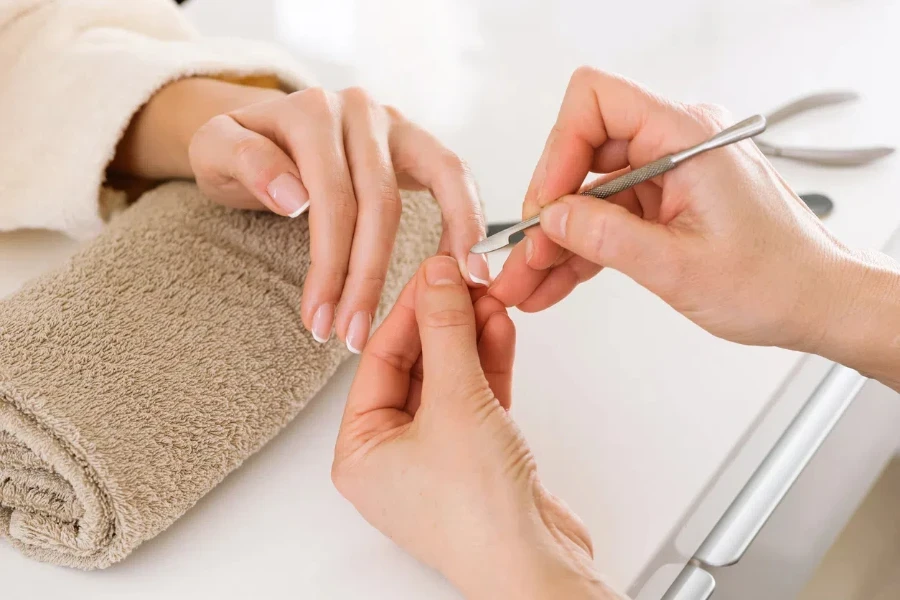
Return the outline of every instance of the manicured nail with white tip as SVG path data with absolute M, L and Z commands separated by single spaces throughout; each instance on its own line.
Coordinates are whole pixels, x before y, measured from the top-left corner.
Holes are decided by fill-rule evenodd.
M 368 340 L 372 319 L 370 314 L 363 311 L 359 311 L 353 315 L 348 330 L 346 341 L 346 345 L 349 351 L 355 354 L 360 354 Z
M 467 258 L 467 262 L 465 266 L 465 272 L 467 272 L 469 280 L 476 285 L 485 286 L 489 285 L 490 281 L 490 276 L 487 258 L 484 254 L 478 254 L 470 253 Z
M 330 339 L 332 330 L 335 306 L 331 304 L 323 304 L 315 312 L 312 323 L 312 334 L 315 340 L 321 343 L 325 343 Z
M 283 173 L 271 181 L 267 187 L 267 192 L 273 201 L 286 216 L 294 218 L 305 212 L 309 206 L 309 196 L 306 189 L 297 177 L 290 173 Z

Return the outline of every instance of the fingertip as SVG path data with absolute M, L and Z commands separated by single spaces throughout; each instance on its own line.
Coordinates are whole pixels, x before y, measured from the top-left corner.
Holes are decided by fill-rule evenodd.
M 498 310 L 489 314 L 485 322 L 482 336 L 489 338 L 494 342 L 506 348 L 514 346 L 516 335 L 516 329 L 513 321 L 506 310 Z M 510 359 L 510 367 L 512 363 Z
M 274 212 L 290 218 L 295 218 L 307 211 L 310 204 L 308 192 L 297 176 L 286 171 L 274 178 L 266 187 L 266 192 L 270 200 L 269 206 Z
M 486 324 L 494 314 L 501 313 L 506 313 L 506 306 L 499 300 L 491 296 L 484 296 L 475 302 L 474 307 L 476 322 L 476 327 L 477 335 L 480 337 Z
M 471 284 L 477 287 L 489 287 L 491 280 L 488 263 L 486 255 L 480 254 L 469 253 L 464 263 L 460 260 L 459 269 L 466 277 Z
M 561 200 L 542 208 L 540 223 L 542 230 L 550 240 L 558 242 L 564 242 L 566 238 L 569 216 L 571 208 L 567 202 Z
M 422 264 L 419 271 L 421 277 L 425 283 L 427 288 L 446 287 L 459 286 L 463 285 L 461 266 L 452 258 L 448 256 L 441 255 L 428 258 Z
M 501 329 L 497 336 L 504 341 L 514 350 L 517 333 L 514 321 L 506 311 L 493 314 L 487 323 L 497 323 L 497 325 L 491 325 L 491 327 Z M 510 357 L 510 368 L 512 365 L 512 357 Z

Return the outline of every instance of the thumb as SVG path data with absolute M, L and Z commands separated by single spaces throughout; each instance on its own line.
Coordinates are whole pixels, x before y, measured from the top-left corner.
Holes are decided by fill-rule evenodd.
M 421 340 L 425 390 L 423 396 L 445 396 L 448 392 L 484 379 L 477 349 L 476 322 L 474 308 L 468 288 L 462 278 L 458 263 L 449 256 L 436 256 L 425 261 L 419 271 L 416 287 L 416 316 Z
M 604 200 L 572 195 L 546 206 L 541 213 L 541 225 L 544 232 L 559 245 L 598 265 L 615 269 L 627 275 L 639 283 L 652 289 L 674 250 L 672 233 L 663 225 L 644 220 L 621 206 Z

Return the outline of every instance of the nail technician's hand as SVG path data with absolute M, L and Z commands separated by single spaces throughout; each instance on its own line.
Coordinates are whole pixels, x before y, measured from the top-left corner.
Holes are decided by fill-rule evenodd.
M 347 404 L 336 447 L 333 474 L 334 483 L 370 523 L 417 558 L 440 571 L 470 598 L 615 598 L 594 573 L 589 536 L 578 518 L 540 484 L 531 451 L 507 412 L 510 403 L 515 329 L 500 302 L 486 295 L 473 304 L 455 261 L 444 256 L 429 259 L 402 293 L 393 310 L 365 348 Z
M 533 312 L 553 305 L 606 266 L 617 269 L 661 297 L 674 308 L 715 335 L 743 343 L 799 347 L 823 334 L 834 277 L 825 276 L 848 260 L 849 254 L 824 228 L 751 142 L 744 142 L 698 156 L 658 178 L 603 201 L 574 195 L 590 172 L 603 173 L 605 179 L 703 141 L 733 121 L 716 108 L 671 103 L 624 79 L 583 67 L 574 74 L 526 195 L 523 218 L 541 212 L 541 227 L 529 230 L 526 241 L 515 248 L 490 292 L 505 303 Z
M 434 138 L 389 107 L 382 106 L 357 87 L 334 93 L 316 87 L 226 112 L 212 118 L 196 132 L 190 146 L 190 160 L 198 184 L 207 196 L 227 206 L 268 210 L 294 218 L 309 209 L 311 244 L 311 265 L 304 288 L 301 309 L 303 322 L 319 342 L 329 339 L 333 327 L 350 349 L 358 353 L 368 340 L 371 321 L 381 293 L 399 221 L 401 208 L 399 188 L 429 188 L 440 204 L 447 228 L 440 249 L 454 255 L 472 285 L 486 285 L 490 277 L 484 257 L 469 255 L 468 249 L 483 236 L 483 218 L 472 177 L 463 162 Z

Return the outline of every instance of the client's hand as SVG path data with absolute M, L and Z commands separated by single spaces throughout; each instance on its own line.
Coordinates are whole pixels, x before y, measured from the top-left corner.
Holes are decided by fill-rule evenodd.
M 471 598 L 614 598 L 592 569 L 590 537 L 578 518 L 540 484 L 530 449 L 507 412 L 510 403 L 515 330 L 501 303 L 488 295 L 473 303 L 455 262 L 446 256 L 429 259 L 402 293 L 394 309 L 366 347 L 347 404 L 336 447 L 333 474 L 335 484 L 369 522 L 417 558 L 439 570 Z
M 399 221 L 401 208 L 399 188 L 431 189 L 441 208 L 446 229 L 439 249 L 455 257 L 471 285 L 486 285 L 490 278 L 485 257 L 468 254 L 472 245 L 484 237 L 483 219 L 475 185 L 466 164 L 431 135 L 403 117 L 397 110 L 379 104 L 357 87 L 334 93 L 315 87 L 287 95 L 277 90 L 253 88 L 209 79 L 188 79 L 171 84 L 156 94 L 131 125 L 112 167 L 152 178 L 179 176 L 195 177 L 201 190 L 214 201 L 236 208 L 265 209 L 293 218 L 309 210 L 312 263 L 305 283 L 301 307 L 302 321 L 319 341 L 327 340 L 333 329 L 352 351 L 359 352 L 368 340 L 371 321 L 381 293 Z

